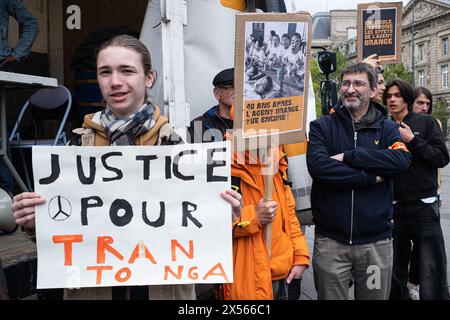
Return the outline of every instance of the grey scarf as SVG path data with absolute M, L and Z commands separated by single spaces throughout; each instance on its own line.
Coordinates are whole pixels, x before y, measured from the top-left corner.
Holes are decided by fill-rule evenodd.
M 147 102 L 147 104 L 143 106 L 136 112 L 129 117 L 124 119 L 117 118 L 112 112 L 108 105 L 101 114 L 100 119 L 101 124 L 104 129 L 105 133 L 109 139 L 111 145 L 135 145 L 136 138 L 152 129 L 156 123 L 154 119 L 153 120 L 154 107 L 151 102 Z

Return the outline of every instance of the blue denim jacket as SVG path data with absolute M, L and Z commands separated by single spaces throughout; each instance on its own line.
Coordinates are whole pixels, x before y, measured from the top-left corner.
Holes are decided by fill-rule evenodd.
M 39 32 L 39 27 L 36 19 L 30 14 L 20 0 L 0 0 L 0 62 L 11 54 L 19 61 L 29 55 L 32 46 Z M 9 16 L 13 16 L 19 24 L 20 38 L 15 48 L 11 48 L 8 43 L 8 26 Z

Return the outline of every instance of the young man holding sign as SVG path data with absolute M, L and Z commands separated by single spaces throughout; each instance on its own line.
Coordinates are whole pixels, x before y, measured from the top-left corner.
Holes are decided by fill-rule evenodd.
M 391 283 L 392 255 L 392 223 L 393 177 L 408 167 L 411 157 L 400 137 L 398 126 L 387 118 L 386 110 L 380 105 L 370 100 L 376 95 L 376 73 L 366 62 L 345 67 L 341 75 L 341 91 L 342 105 L 335 108 L 335 113 L 320 118 L 311 123 L 307 153 L 307 161 L 308 169 L 313 179 L 311 198 L 312 210 L 316 228 L 313 261 L 315 285 L 318 293 L 318 299 L 348 300 L 349 283 L 353 272 L 355 276 L 355 298 L 359 300 L 388 300 Z
M 171 136 L 171 130 L 166 125 L 167 119 L 161 115 L 158 107 L 147 100 L 147 90 L 153 86 L 155 79 L 151 64 L 150 54 L 144 44 L 131 36 L 119 36 L 110 40 L 101 46 L 98 52 L 97 63 L 97 74 L 102 94 L 107 104 L 105 110 L 85 117 L 85 122 L 82 129 L 76 130 L 79 136 L 74 143 L 86 146 L 121 146 L 142 145 L 149 146 L 161 144 L 162 140 L 169 140 Z M 64 299 L 195 299 L 194 284 L 185 285 L 161 285 L 145 287 L 101 287 L 65 290 Z M 17 223 L 30 233 L 34 231 L 35 225 L 35 206 L 43 204 L 47 200 L 35 193 L 22 193 L 14 198 L 12 206 Z M 238 196 L 230 190 L 227 196 L 231 203 Z M 240 214 L 240 201 L 234 207 L 236 214 Z

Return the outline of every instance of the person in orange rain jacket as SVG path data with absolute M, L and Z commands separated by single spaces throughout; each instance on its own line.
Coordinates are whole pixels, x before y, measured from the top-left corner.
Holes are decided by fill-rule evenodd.
M 278 155 L 278 167 L 273 179 L 273 201 L 264 202 L 264 178 L 262 171 L 264 166 L 259 159 L 250 152 L 246 152 L 244 161 L 239 161 L 239 153 L 233 153 L 232 176 L 232 188 L 242 196 L 242 209 L 240 217 L 234 217 L 233 230 L 234 283 L 223 285 L 223 296 L 224 300 L 251 299 L 271 299 L 288 300 L 289 296 L 288 284 L 294 279 L 299 279 L 309 264 L 309 252 L 304 235 L 301 231 L 299 222 L 295 213 L 295 201 L 291 190 L 285 179 L 287 167 L 285 156 L 280 147 Z M 269 258 L 264 232 L 264 226 L 272 222 L 271 258 Z

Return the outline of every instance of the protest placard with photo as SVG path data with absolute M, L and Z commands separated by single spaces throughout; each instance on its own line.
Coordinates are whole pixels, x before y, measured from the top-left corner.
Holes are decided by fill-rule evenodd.
M 311 34 L 311 16 L 306 13 L 286 14 L 262 13 L 264 14 L 237 14 L 236 41 L 235 94 L 235 115 L 234 126 L 245 140 L 267 136 L 276 136 L 281 144 L 292 143 L 304 141 L 305 136 L 308 77 L 310 60 Z
M 377 54 L 382 64 L 393 64 L 401 62 L 401 43 L 402 21 L 402 2 L 395 2 L 391 3 L 370 3 L 358 4 L 358 61 L 362 61 L 365 58 L 373 54 Z
M 220 193 L 230 188 L 230 161 L 229 142 L 205 144 L 188 144 L 173 146 L 131 147 L 33 147 L 33 168 L 36 191 L 46 199 L 46 203 L 36 207 L 36 231 L 38 255 L 37 289 L 197 283 L 224 283 L 233 281 L 232 264 L 231 210 L 229 204 L 221 198 Z

